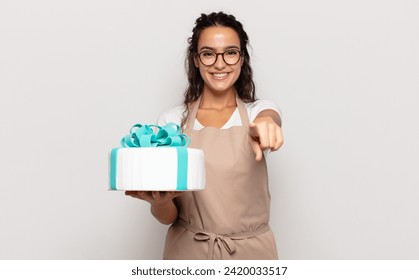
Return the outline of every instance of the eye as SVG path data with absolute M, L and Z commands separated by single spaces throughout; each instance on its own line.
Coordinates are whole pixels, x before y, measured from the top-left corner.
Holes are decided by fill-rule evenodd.
M 206 57 L 210 57 L 214 56 L 214 53 L 213 52 L 205 51 L 201 53 L 201 56 Z
M 226 53 L 228 56 L 235 56 L 239 54 L 238 50 L 227 50 Z

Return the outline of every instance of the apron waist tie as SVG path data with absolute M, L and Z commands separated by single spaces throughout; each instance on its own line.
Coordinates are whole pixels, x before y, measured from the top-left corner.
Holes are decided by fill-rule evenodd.
M 214 247 L 216 242 L 221 252 L 223 247 L 230 255 L 236 251 L 236 247 L 233 240 L 241 240 L 254 237 L 270 230 L 269 225 L 265 224 L 256 230 L 247 232 L 229 235 L 222 235 L 210 232 L 195 229 L 185 221 L 182 219 L 178 219 L 176 222 L 178 225 L 193 233 L 194 233 L 194 239 L 198 241 L 208 241 L 208 260 L 213 259 L 214 255 Z

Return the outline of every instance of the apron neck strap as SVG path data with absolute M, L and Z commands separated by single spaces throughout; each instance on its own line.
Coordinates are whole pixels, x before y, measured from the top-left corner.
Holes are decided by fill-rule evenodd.
M 243 102 L 236 94 L 236 102 L 239 112 L 242 123 L 243 126 L 248 127 L 250 123 L 247 111 Z
M 189 107 L 189 115 L 187 119 L 185 128 L 185 132 L 193 130 L 194 124 L 199 106 L 201 99 L 202 94 L 201 96 L 199 96 L 197 100 L 188 105 Z
M 190 111 L 189 116 L 187 120 L 185 128 L 185 132 L 191 130 L 193 130 L 194 124 L 198 110 L 201 100 L 202 94 L 197 100 L 190 104 Z M 236 102 L 237 106 L 243 126 L 248 127 L 250 123 L 246 108 L 245 107 L 243 101 L 236 94 Z

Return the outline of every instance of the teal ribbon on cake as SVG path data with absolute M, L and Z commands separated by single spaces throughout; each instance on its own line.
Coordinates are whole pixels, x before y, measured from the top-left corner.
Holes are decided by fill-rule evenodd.
M 155 125 L 147 125 L 135 124 L 130 130 L 130 134 L 121 139 L 121 147 L 147 147 L 170 146 L 174 146 L 185 147 L 189 145 L 190 139 L 187 135 L 180 133 L 180 128 L 177 124 L 173 123 L 169 123 L 162 127 Z M 154 132 L 153 128 L 154 128 L 158 131 Z
M 186 135 L 181 133 L 180 127 L 174 123 L 169 123 L 164 126 L 136 124 L 132 126 L 128 135 L 121 139 L 121 146 L 126 148 L 130 147 L 134 148 L 147 147 L 175 147 L 177 152 L 178 165 L 177 176 L 177 190 L 187 190 L 188 153 L 187 148 L 190 142 L 190 138 Z M 111 150 L 110 161 L 110 185 L 112 190 L 116 190 L 116 175 L 117 153 L 120 148 L 116 148 Z

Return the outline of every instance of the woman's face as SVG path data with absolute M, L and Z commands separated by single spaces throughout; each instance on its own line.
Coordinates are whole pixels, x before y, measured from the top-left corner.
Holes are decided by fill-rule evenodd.
M 223 59 L 222 55 L 217 55 L 216 61 L 213 65 L 209 66 L 204 65 L 196 56 L 195 59 L 195 66 L 199 68 L 200 74 L 204 81 L 204 92 L 209 91 L 215 94 L 223 94 L 234 90 L 234 85 L 238 78 L 239 78 L 243 61 L 242 56 L 236 64 L 232 65 L 228 65 Z M 201 32 L 198 42 L 198 54 L 204 51 L 209 54 L 212 52 L 217 53 L 223 53 L 226 51 L 241 51 L 240 46 L 240 40 L 237 33 L 232 28 L 215 26 L 213 27 L 208 27 Z

